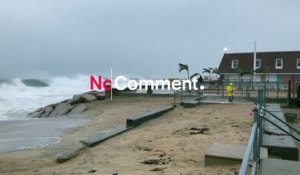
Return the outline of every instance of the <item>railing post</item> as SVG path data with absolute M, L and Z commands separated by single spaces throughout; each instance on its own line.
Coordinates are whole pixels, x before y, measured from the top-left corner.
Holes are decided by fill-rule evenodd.
M 262 106 L 265 106 L 266 105 L 267 91 L 265 88 L 263 91 L 263 102 Z
M 257 175 L 258 173 L 258 169 L 260 165 L 260 149 L 262 136 L 263 132 L 262 125 L 262 119 L 261 115 L 264 115 L 263 110 L 262 110 L 264 106 L 265 102 L 264 100 L 265 96 L 265 92 L 263 89 L 259 89 L 261 90 L 258 90 L 257 103 L 258 103 L 257 107 L 253 110 L 254 114 L 254 119 L 252 129 L 246 151 L 241 165 L 239 175 L 247 175 L 248 166 L 250 158 L 252 153 L 253 158 L 252 175 Z
M 262 141 L 262 136 L 263 132 L 262 127 L 262 120 L 260 116 L 261 115 L 263 115 L 262 110 L 262 108 L 265 104 L 265 90 L 263 89 L 259 89 L 258 92 L 258 103 L 257 107 L 254 111 L 254 124 L 258 125 L 257 126 L 257 129 L 255 134 L 253 146 L 253 160 L 252 175 L 256 175 L 257 174 L 260 160 L 260 148 Z
M 258 117 L 258 120 L 259 124 L 258 122 L 259 134 L 258 136 L 259 146 L 263 145 L 262 144 L 262 140 L 263 134 L 264 131 L 263 130 L 263 122 L 262 115 L 263 115 L 262 111 L 262 107 L 260 106 Z M 260 149 L 259 150 L 260 152 Z
M 261 97 L 260 99 L 261 95 L 261 90 L 258 90 L 258 94 L 257 103 L 259 106 L 261 103 Z
M 262 142 L 263 131 L 262 116 L 264 116 L 264 112 L 263 108 L 265 107 L 266 93 L 266 91 L 264 90 L 261 91 L 264 92 L 260 95 L 262 95 L 261 99 L 262 97 L 262 103 L 260 104 L 259 105 L 258 113 L 257 118 L 258 116 L 258 121 L 259 135 L 258 136 L 259 146 L 261 146 Z
M 253 147 L 253 161 L 252 174 L 255 175 L 257 174 L 258 167 L 258 163 L 260 158 L 260 152 L 259 137 L 260 133 L 259 126 L 259 112 L 258 110 L 260 109 L 255 109 L 254 112 L 254 123 L 257 125 L 257 129 L 255 133 Z
M 288 91 L 287 100 L 288 98 L 287 102 L 288 106 L 291 106 L 291 80 L 289 80 L 288 83 Z

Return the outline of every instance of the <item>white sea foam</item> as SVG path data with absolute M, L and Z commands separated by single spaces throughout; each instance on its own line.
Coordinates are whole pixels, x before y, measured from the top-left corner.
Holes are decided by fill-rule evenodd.
M 22 119 L 26 118 L 26 114 L 35 110 L 38 108 L 70 98 L 74 95 L 89 91 L 89 76 L 83 75 L 73 77 L 58 77 L 50 78 L 43 81 L 50 86 L 44 87 L 37 87 L 27 86 L 23 83 L 21 79 L 14 79 L 9 82 L 4 82 L 0 83 L 0 120 L 11 120 Z

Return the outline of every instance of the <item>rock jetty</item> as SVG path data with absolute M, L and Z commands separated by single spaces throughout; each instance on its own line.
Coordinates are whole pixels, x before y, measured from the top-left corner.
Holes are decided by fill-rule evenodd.
M 35 118 L 43 118 L 60 116 L 65 115 L 72 115 L 81 113 L 87 110 L 88 109 L 87 104 L 93 101 L 100 100 L 104 100 L 105 96 L 103 92 L 95 91 L 89 91 L 91 92 L 87 92 L 80 95 L 74 95 L 72 99 L 65 100 L 61 102 L 53 104 L 48 105 L 44 107 L 40 108 L 35 111 L 28 114 L 28 117 Z

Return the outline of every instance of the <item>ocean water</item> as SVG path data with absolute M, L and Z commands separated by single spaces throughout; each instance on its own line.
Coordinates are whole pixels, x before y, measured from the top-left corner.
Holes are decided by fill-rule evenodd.
M 74 94 L 79 94 L 84 92 L 89 91 L 89 83 L 90 77 L 85 75 L 79 75 L 72 77 L 53 77 L 46 79 L 41 80 L 33 79 L 12 79 L 0 80 L 0 120 L 19 120 L 28 119 L 27 114 L 41 107 L 67 99 L 72 98 Z
M 18 79 L 20 78 L 12 79 L 0 79 L 0 121 L 7 120 L 21 120 L 28 119 L 27 114 L 34 111 L 39 108 L 71 98 L 75 95 L 90 91 L 90 76 L 86 75 L 77 75 L 79 76 L 67 77 L 51 77 L 47 79 Z M 156 94 L 173 94 L 173 90 L 154 90 L 153 93 Z M 119 85 L 127 87 L 129 80 L 141 80 L 144 78 L 129 78 L 128 80 L 122 81 Z M 146 90 L 137 90 L 136 93 L 146 93 Z M 112 86 L 115 87 L 115 84 Z

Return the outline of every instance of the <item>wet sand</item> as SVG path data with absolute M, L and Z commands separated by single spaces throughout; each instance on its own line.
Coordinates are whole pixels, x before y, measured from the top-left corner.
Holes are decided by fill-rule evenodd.
M 89 121 L 75 130 L 66 134 L 63 138 L 61 143 L 47 147 L 30 150 L 19 151 L 0 155 L 0 174 L 90 174 L 88 173 L 99 174 L 137 175 L 146 174 L 181 174 L 200 175 L 233 174 L 239 168 L 239 164 L 227 166 L 222 166 L 204 167 L 204 155 L 206 150 L 214 143 L 239 143 L 246 144 L 250 133 L 252 119 L 249 115 L 249 113 L 255 105 L 249 104 L 210 104 L 200 105 L 195 108 L 186 109 L 179 106 L 174 110 L 169 112 L 161 117 L 150 121 L 134 129 L 106 141 L 94 147 L 84 151 L 77 157 L 63 164 L 59 164 L 55 163 L 55 157 L 61 151 L 77 145 L 81 139 L 88 137 L 92 133 L 106 130 L 110 128 L 119 126 L 125 124 L 125 119 L 138 113 L 148 111 L 173 102 L 173 98 L 169 97 L 119 97 L 111 101 L 103 101 L 91 103 L 88 110 L 84 114 Z M 164 164 L 156 165 L 150 165 L 142 163 L 146 160 L 161 156 L 164 160 Z M 200 128 L 205 127 L 210 129 L 201 134 L 190 134 L 190 127 Z
M 42 147 L 55 144 L 60 142 L 62 138 L 63 134 L 79 126 L 84 124 L 88 120 L 84 117 L 75 117 L 75 116 L 71 118 L 69 117 L 50 118 L 38 119 L 18 120 L 0 121 L 0 154 L 3 153 L 21 150 L 33 148 Z

